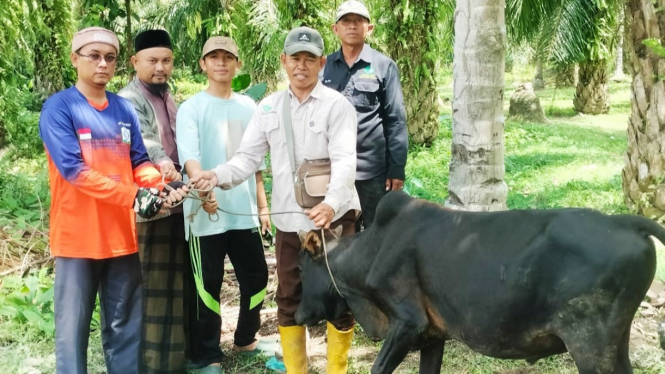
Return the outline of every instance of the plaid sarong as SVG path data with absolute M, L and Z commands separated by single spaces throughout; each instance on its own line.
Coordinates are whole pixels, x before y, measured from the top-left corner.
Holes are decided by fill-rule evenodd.
M 184 235 L 184 221 L 182 213 L 153 221 L 137 223 L 137 231 L 143 278 L 143 304 L 144 318 L 142 337 L 141 373 L 180 374 L 184 372 L 185 354 L 185 339 L 183 289 L 183 269 L 188 248 Z

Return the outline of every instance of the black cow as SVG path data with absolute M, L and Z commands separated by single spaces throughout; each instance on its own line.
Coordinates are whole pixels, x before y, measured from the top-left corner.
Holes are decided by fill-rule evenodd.
M 533 210 L 475 213 L 449 210 L 435 204 L 412 198 L 400 192 L 390 192 L 379 203 L 374 226 L 355 236 L 326 241 L 330 271 L 326 267 L 320 239 L 316 232 L 307 233 L 303 241 L 304 249 L 299 259 L 303 286 L 303 298 L 295 317 L 299 324 L 312 325 L 323 319 L 334 320 L 350 309 L 370 338 L 386 340 L 372 368 L 372 374 L 393 372 L 411 349 L 421 350 L 420 374 L 440 373 L 445 340 L 459 340 L 478 353 L 498 358 L 535 360 L 568 351 L 582 374 L 632 374 L 628 351 L 631 322 L 652 281 L 656 268 L 656 253 L 650 234 L 665 243 L 665 229 L 649 219 L 628 215 L 610 216 L 586 209 Z M 330 273 L 342 295 L 335 290 Z

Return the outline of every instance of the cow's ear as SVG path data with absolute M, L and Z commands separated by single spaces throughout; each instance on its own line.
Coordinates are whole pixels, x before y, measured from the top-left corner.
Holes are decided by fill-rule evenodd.
M 299 230 L 298 234 L 301 244 L 301 249 L 305 249 L 305 240 L 309 231 Z
M 314 258 L 318 257 L 322 252 L 322 242 L 316 231 L 311 231 L 306 234 L 305 238 L 302 242 L 302 246 L 304 250 L 305 250 Z

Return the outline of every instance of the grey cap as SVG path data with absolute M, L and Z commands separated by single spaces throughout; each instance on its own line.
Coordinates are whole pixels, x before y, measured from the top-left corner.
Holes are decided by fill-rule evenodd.
M 324 42 L 319 32 L 314 29 L 307 27 L 299 27 L 291 30 L 287 36 L 284 45 L 284 53 L 287 55 L 292 55 L 301 52 L 309 52 L 317 56 L 322 56 L 324 49 Z
M 370 20 L 370 15 L 368 10 L 366 6 L 362 2 L 355 0 L 348 0 L 343 3 L 338 7 L 336 15 L 336 23 L 343 17 L 348 14 L 356 14 L 366 18 L 368 20 Z

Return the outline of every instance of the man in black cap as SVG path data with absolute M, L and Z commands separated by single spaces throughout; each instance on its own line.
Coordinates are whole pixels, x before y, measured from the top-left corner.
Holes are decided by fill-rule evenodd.
M 177 207 L 148 221 L 137 216 L 137 232 L 143 279 L 143 310 L 144 320 L 142 332 L 142 373 L 182 373 L 185 365 L 185 339 L 184 316 L 185 304 L 183 292 L 185 279 L 183 272 L 188 264 L 187 245 L 184 234 L 184 222 L 182 207 Z M 119 94 L 132 102 L 139 117 L 141 133 L 151 161 L 158 167 L 165 180 L 180 180 L 175 130 L 177 108 L 173 97 L 170 93 L 168 83 L 173 67 L 173 52 L 169 34 L 163 30 L 146 30 L 137 35 L 134 42 L 135 54 L 131 59 L 137 75 Z

